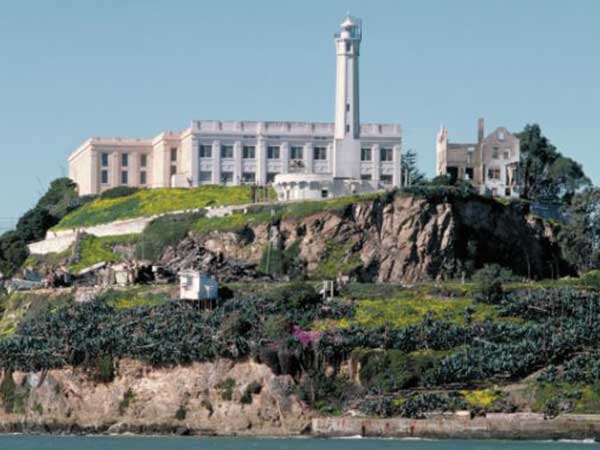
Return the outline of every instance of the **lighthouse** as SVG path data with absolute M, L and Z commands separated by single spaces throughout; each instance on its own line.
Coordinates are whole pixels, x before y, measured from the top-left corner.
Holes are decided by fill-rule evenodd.
M 361 20 L 347 14 L 341 25 L 341 31 L 335 34 L 336 64 L 335 123 L 334 127 L 333 172 L 334 178 L 343 178 L 360 179 L 360 119 L 359 96 L 359 59 L 362 34 L 362 25 Z

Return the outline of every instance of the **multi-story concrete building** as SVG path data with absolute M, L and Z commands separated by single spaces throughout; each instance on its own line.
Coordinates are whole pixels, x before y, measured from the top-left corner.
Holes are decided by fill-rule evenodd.
M 504 127 L 499 127 L 485 138 L 484 121 L 481 117 L 478 121 L 478 138 L 476 143 L 449 143 L 448 138 L 448 130 L 443 126 L 438 134 L 436 146 L 437 162 L 437 175 L 449 175 L 453 180 L 460 179 L 470 181 L 480 194 L 504 197 L 517 197 L 519 193 L 517 171 L 520 158 L 520 142 L 518 138 Z
M 164 132 L 153 138 L 143 139 L 115 138 L 90 138 L 69 156 L 69 176 L 78 184 L 80 194 L 96 194 L 110 188 L 122 185 L 142 187 L 192 187 L 208 184 L 238 185 L 244 183 L 263 185 L 274 182 L 276 175 L 295 174 L 299 176 L 280 177 L 280 198 L 311 197 L 293 193 L 306 186 L 305 180 L 321 181 L 328 180 L 354 180 L 354 187 L 367 184 L 373 189 L 400 185 L 401 129 L 398 124 L 359 124 L 358 60 L 361 32 L 360 21 L 348 16 L 342 25 L 342 31 L 335 37 L 337 58 L 335 123 L 235 121 L 193 121 L 191 126 L 180 132 Z M 318 187 L 312 190 L 322 196 L 336 195 L 340 193 Z

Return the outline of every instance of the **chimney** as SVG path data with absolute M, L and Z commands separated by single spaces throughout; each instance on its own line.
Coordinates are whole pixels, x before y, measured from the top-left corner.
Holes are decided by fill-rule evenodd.
M 478 121 L 478 143 L 482 143 L 484 138 L 484 118 L 479 118 Z

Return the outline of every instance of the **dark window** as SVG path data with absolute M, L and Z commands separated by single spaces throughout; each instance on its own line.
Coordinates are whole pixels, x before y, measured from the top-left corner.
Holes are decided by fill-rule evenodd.
M 326 189 L 322 189 L 321 192 L 321 197 L 323 198 L 327 198 L 328 196 L 328 190 Z
M 366 181 L 371 181 L 372 177 L 371 174 L 362 174 L 361 176 L 361 180 Z
M 225 145 L 221 147 L 221 158 L 233 158 L 234 150 L 233 151 L 233 146 L 229 145 Z
M 212 156 L 212 146 L 210 145 L 200 145 L 199 153 L 199 157 L 202 158 L 211 158 Z
M 243 154 L 243 159 L 255 159 L 255 146 L 244 146 L 243 149 L 242 156 Z
M 126 171 L 122 171 L 121 174 L 121 184 L 126 185 L 128 184 L 128 172 Z
M 145 185 L 147 182 L 147 175 L 145 171 L 141 171 L 143 172 L 140 172 L 140 183 L 141 185 Z
M 121 163 L 122 167 L 127 167 L 128 165 L 128 155 L 127 153 L 123 153 L 121 156 Z
M 371 161 L 372 159 L 372 152 L 371 148 L 361 148 L 361 161 Z
M 303 147 L 291 147 L 290 150 L 290 159 L 294 160 L 295 159 L 303 159 Z
M 446 170 L 447 175 L 449 175 L 451 182 L 454 183 L 458 178 L 458 168 L 453 166 L 449 166 Z
M 103 167 L 107 167 L 109 164 L 109 154 L 107 153 L 102 153 L 101 156 L 101 166 Z
M 267 149 L 267 158 L 270 159 L 280 159 L 280 147 L 276 146 L 269 146 Z
M 380 153 L 380 161 L 386 162 L 393 161 L 393 152 L 391 148 L 381 148 Z
M 101 173 L 101 183 L 104 184 L 108 184 L 108 171 L 106 170 L 102 170 Z
M 172 162 L 176 162 L 177 160 L 177 148 L 171 148 L 170 151 L 170 161 Z
M 498 159 L 499 157 L 499 151 L 498 147 L 493 147 L 492 154 L 492 158 L 494 159 Z
M 326 160 L 327 158 L 327 149 L 324 147 L 314 147 L 313 152 L 314 160 Z
M 465 170 L 465 174 L 467 179 L 472 181 L 474 177 L 474 169 L 472 168 L 466 168 Z
M 221 172 L 221 184 L 223 184 L 227 185 L 232 183 L 233 181 L 233 172 Z
M 350 110 L 350 105 L 348 102 L 346 105 L 346 111 L 349 112 Z
M 267 174 L 267 183 L 273 183 L 277 174 L 278 173 L 270 172 L 268 173 Z
M 199 174 L 199 182 L 202 184 L 210 184 L 212 181 L 212 172 L 210 171 L 200 171 Z
M 142 167 L 146 167 L 147 165 L 147 156 L 146 154 L 142 154 L 140 157 L 140 166 Z
M 381 175 L 380 179 L 383 184 L 386 185 L 391 185 L 393 181 L 393 179 L 392 175 Z
M 350 41 L 346 41 L 345 44 L 346 52 L 351 52 L 352 46 L 351 42 Z
M 245 183 L 255 183 L 255 173 L 251 172 L 245 172 L 243 173 L 242 174 L 242 182 Z
M 177 169 L 176 165 L 171 165 L 170 168 L 170 176 L 176 175 L 177 171 Z
M 350 130 L 350 125 L 347 124 L 346 127 L 346 132 L 347 134 Z

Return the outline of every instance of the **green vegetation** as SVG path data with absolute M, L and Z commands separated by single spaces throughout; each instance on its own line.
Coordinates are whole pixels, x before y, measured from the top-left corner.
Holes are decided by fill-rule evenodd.
M 170 215 L 161 217 L 151 222 L 146 228 L 140 237 L 136 247 L 136 257 L 143 259 L 158 260 L 167 247 L 176 245 L 189 233 L 198 217 L 202 217 L 198 214 L 182 214 L 180 215 Z
M 354 244 L 350 242 L 343 245 L 332 242 L 327 244 L 324 256 L 321 260 L 318 267 L 311 275 L 314 279 L 336 279 L 339 274 L 349 274 L 362 267 L 362 262 L 358 253 L 351 251 Z
M 179 211 L 202 208 L 209 206 L 231 205 L 251 203 L 250 188 L 246 186 L 227 187 L 214 185 L 190 189 L 147 189 L 139 190 L 130 195 L 113 198 L 101 198 L 87 204 L 64 217 L 55 228 L 60 229 L 96 225 L 114 221 L 138 217 L 149 216 L 175 211 Z
M 222 400 L 228 401 L 232 401 L 233 397 L 233 392 L 236 385 L 236 381 L 232 378 L 228 378 L 216 387 L 221 391 L 221 396 Z
M 139 286 L 125 289 L 109 290 L 101 295 L 98 300 L 103 302 L 116 309 L 130 309 L 144 306 L 148 307 L 160 305 L 169 301 L 170 297 L 167 287 L 163 289 L 157 288 Z
M 122 399 L 119 403 L 118 410 L 119 408 L 119 414 L 122 416 L 126 412 L 130 405 L 135 399 L 135 395 L 131 388 L 128 388 L 126 392 L 124 394 Z

